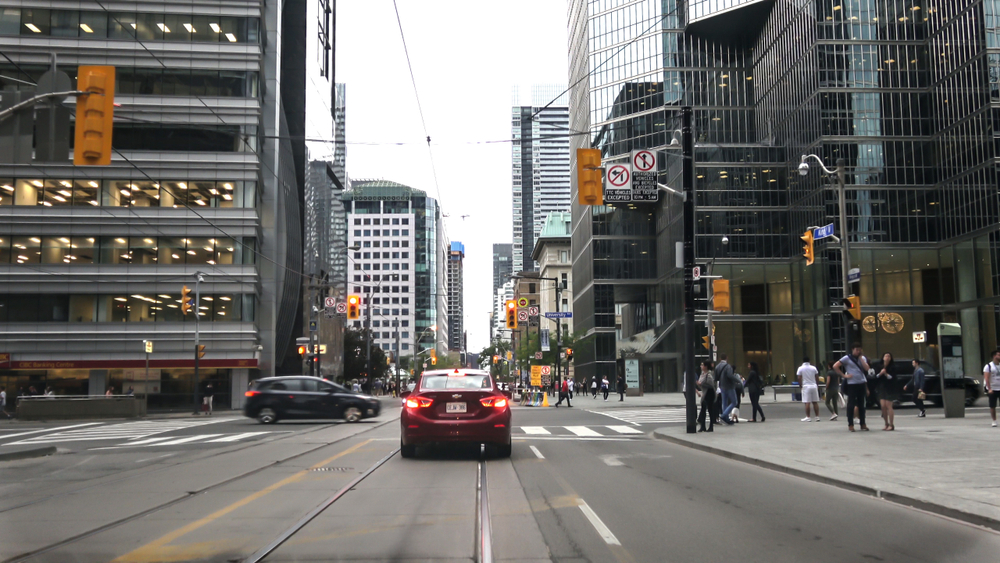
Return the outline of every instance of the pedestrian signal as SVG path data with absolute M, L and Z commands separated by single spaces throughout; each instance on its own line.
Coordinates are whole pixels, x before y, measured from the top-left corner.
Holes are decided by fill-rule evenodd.
M 814 246 L 814 235 L 811 229 L 805 232 L 800 238 L 804 241 L 803 251 L 803 255 L 806 259 L 806 265 L 808 266 L 813 264 L 815 259 Z
M 845 313 L 851 316 L 857 321 L 861 321 L 861 315 L 860 300 L 859 296 L 848 296 L 844 301 L 844 309 Z
M 712 280 L 713 294 L 713 307 L 715 311 L 725 312 L 730 310 L 730 301 L 729 280 L 723 279 Z
M 74 149 L 74 165 L 107 165 L 111 164 L 115 77 L 115 66 L 79 66 L 77 91 L 86 92 L 77 97 Z
M 599 149 L 578 148 L 577 153 L 577 179 L 578 201 L 580 205 L 603 205 L 603 174 L 601 170 L 601 153 Z
M 356 295 L 349 295 L 347 301 L 348 308 L 347 313 L 347 318 L 351 320 L 356 320 L 360 318 L 360 306 L 361 300 L 360 296 Z
M 183 315 L 185 315 L 192 309 L 190 293 L 191 290 L 186 286 L 183 286 L 181 296 L 181 310 Z
M 518 329 L 517 308 L 515 300 L 507 300 L 505 305 L 506 311 L 506 327 L 509 329 Z

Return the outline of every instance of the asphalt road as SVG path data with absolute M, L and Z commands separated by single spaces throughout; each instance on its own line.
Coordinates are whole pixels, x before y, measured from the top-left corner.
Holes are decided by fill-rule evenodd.
M 275 549 L 264 561 L 474 561 L 480 540 L 480 466 L 485 462 L 487 515 L 495 559 L 503 561 L 838 561 L 996 562 L 1000 547 L 1000 534 L 886 502 L 747 465 L 650 438 L 653 428 L 680 423 L 673 409 L 610 408 L 591 413 L 586 398 L 571 409 L 514 409 L 515 440 L 511 459 L 482 459 L 477 448 L 423 449 L 415 460 L 391 455 L 398 446 L 397 409 L 388 409 L 379 419 L 353 424 L 306 423 L 265 426 L 236 418 L 131 438 L 108 422 L 78 428 L 104 428 L 104 438 L 69 434 L 59 425 L 18 424 L 0 427 L 0 445 L 43 436 L 61 452 L 49 457 L 0 463 L 0 561 L 20 560 L 66 562 L 241 561 L 272 542 L 375 465 L 389 458 Z M 801 405 L 773 405 L 767 416 L 801 417 Z M 154 438 L 163 438 L 137 447 L 122 445 Z M 227 441 L 209 441 L 240 435 L 246 437 Z M 716 431 L 740 432 L 740 426 Z

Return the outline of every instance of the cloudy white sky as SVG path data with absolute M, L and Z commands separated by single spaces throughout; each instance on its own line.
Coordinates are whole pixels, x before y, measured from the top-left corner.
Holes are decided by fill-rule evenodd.
M 492 244 L 512 241 L 511 150 L 510 143 L 482 143 L 509 139 L 513 85 L 567 83 L 566 6 L 565 0 L 509 0 L 502 3 L 460 0 L 397 0 L 423 115 L 431 141 L 437 186 L 392 0 L 340 0 L 337 4 L 336 81 L 347 83 L 347 167 L 350 178 L 383 178 L 424 190 L 442 203 L 449 239 L 465 243 L 465 324 L 470 352 L 488 345 L 492 282 Z

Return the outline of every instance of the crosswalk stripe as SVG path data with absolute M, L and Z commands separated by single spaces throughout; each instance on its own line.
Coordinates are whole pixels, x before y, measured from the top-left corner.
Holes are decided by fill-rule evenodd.
M 523 431 L 527 434 L 534 435 L 548 435 L 552 433 L 543 427 L 521 427 Z
M 564 428 L 577 435 L 578 436 L 602 436 L 597 432 L 585 426 L 565 426 Z
M 210 438 L 221 436 L 221 434 L 206 434 L 204 435 L 200 435 L 190 436 L 166 442 L 161 442 L 153 445 L 159 446 L 170 445 L 177 445 L 200 440 Z
M 150 438 L 133 442 L 129 442 L 122 445 L 129 446 L 144 445 L 171 439 L 171 437 L 153 437 L 155 438 Z
M 631 427 L 627 426 L 618 426 L 610 425 L 607 427 L 619 433 L 624 434 L 642 434 L 642 432 Z
M 269 432 L 247 432 L 245 433 L 209 440 L 206 441 L 214 443 L 223 442 L 232 442 L 242 440 L 242 439 L 265 434 Z
M 211 424 L 241 420 L 237 417 L 206 418 L 201 419 L 137 421 L 112 424 L 97 426 L 97 422 L 92 426 L 75 430 L 67 430 L 74 426 L 50 429 L 48 433 L 5 444 L 10 445 L 40 444 L 97 440 L 142 439 L 154 435 Z

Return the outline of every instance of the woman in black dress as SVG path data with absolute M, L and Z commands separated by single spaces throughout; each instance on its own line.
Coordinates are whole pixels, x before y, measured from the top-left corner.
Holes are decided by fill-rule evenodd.
M 763 392 L 764 386 L 763 381 L 759 373 L 758 367 L 755 362 L 748 362 L 748 374 L 745 387 L 750 399 L 752 406 L 752 415 L 751 422 L 757 422 L 757 413 L 760 412 L 761 422 L 765 422 L 765 416 L 759 404 L 759 399 Z
M 876 388 L 877 394 L 880 404 L 882 417 L 885 422 L 885 426 L 883 430 L 888 431 L 894 430 L 894 413 L 893 402 L 899 399 L 900 395 L 897 384 L 898 380 L 892 354 L 887 352 L 883 355 L 882 367 L 876 377 Z

